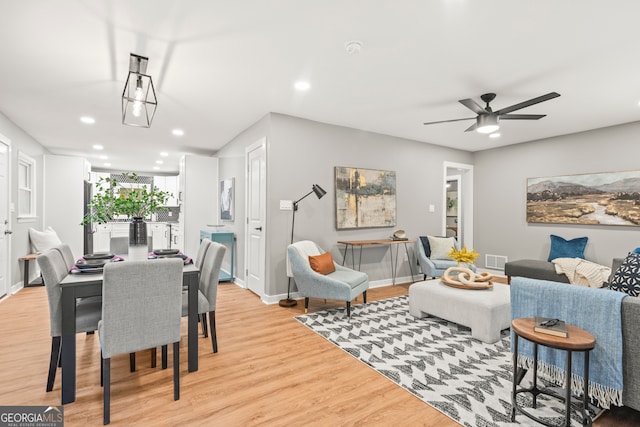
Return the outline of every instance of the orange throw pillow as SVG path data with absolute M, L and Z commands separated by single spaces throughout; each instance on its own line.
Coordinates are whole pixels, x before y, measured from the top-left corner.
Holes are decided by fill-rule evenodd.
M 335 271 L 335 266 L 331 254 L 328 252 L 323 253 L 323 254 L 315 256 L 309 256 L 309 262 L 312 269 L 320 274 L 326 275 Z

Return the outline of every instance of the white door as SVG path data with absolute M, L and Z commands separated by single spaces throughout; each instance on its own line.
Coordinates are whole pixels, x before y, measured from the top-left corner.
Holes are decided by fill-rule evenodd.
M 246 181 L 246 205 L 247 223 L 246 242 L 245 246 L 246 250 L 245 260 L 246 264 L 246 279 L 248 289 L 261 297 L 265 296 L 265 264 L 266 232 L 265 228 L 266 204 L 266 138 L 262 138 L 258 142 L 247 148 L 246 153 L 247 174 Z
M 10 159 L 9 140 L 0 134 L 0 298 L 8 293 L 10 277 L 10 267 L 9 260 L 11 256 L 10 245 L 10 220 L 9 203 L 10 181 Z

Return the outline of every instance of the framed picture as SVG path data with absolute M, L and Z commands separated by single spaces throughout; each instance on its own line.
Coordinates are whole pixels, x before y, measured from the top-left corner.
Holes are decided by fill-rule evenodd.
M 636 226 L 640 225 L 640 171 L 629 171 L 627 172 L 614 172 L 535 178 L 528 178 L 527 183 L 527 223 L 559 223 L 582 224 L 617 225 Z
M 234 187 L 234 178 L 229 178 L 220 181 L 220 221 L 234 221 L 234 204 L 235 200 Z
M 335 167 L 336 222 L 337 230 L 378 227 L 396 227 L 396 171 L 390 171 L 349 167 Z

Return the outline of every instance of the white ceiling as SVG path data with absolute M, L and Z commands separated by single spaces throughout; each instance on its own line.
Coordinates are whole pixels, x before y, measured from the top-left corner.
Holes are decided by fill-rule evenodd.
M 0 0 L 0 111 L 54 153 L 86 156 L 96 169 L 109 162 L 112 169 L 151 171 L 162 150 L 170 153 L 158 172 L 176 172 L 181 153 L 213 153 L 270 111 L 471 151 L 475 151 L 634 121 L 640 119 L 640 52 L 638 46 L 639 1 L 480 0 L 269 0 L 214 1 L 196 0 L 28 0 Z M 501 137 L 496 140 L 475 132 L 464 132 L 473 120 L 427 126 L 423 122 L 475 116 L 457 101 L 495 92 L 494 110 L 554 91 L 562 96 L 517 112 L 549 115 L 538 121 L 502 121 Z M 149 57 L 148 74 L 152 75 L 158 96 L 158 111 L 150 129 L 136 128 L 121 125 L 121 97 L 131 52 Z M 350 40 L 363 42 L 361 53 L 349 55 L 343 46 Z M 305 93 L 292 88 L 296 80 L 307 80 L 312 87 Z M 85 125 L 78 120 L 85 115 L 96 118 L 95 125 Z M 175 127 L 186 131 L 182 138 L 170 134 Z M 106 147 L 101 154 L 90 148 L 97 143 Z

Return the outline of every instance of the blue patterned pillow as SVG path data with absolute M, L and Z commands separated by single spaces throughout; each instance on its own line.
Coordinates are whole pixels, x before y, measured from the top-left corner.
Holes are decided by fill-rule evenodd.
M 629 254 L 625 259 L 621 265 L 616 271 L 609 285 L 610 289 L 626 293 L 632 296 L 640 296 L 640 253 L 634 253 Z
M 589 237 L 583 237 L 575 238 L 571 240 L 567 240 L 559 236 L 551 234 L 550 236 L 551 240 L 551 246 L 548 258 L 549 262 L 557 258 L 579 258 L 584 259 L 584 251 Z

